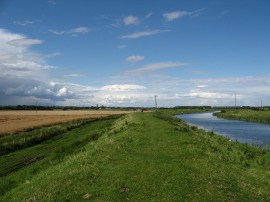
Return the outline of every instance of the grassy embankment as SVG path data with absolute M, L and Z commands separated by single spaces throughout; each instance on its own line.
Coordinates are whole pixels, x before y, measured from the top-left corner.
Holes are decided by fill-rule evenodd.
M 214 114 L 218 117 L 227 119 L 238 120 L 244 121 L 261 123 L 265 123 L 269 124 L 270 122 L 270 111 L 268 110 L 261 110 L 243 109 L 225 109 L 227 110 L 223 110 L 219 113 Z
M 45 158 L 20 170 L 1 177 L 1 183 L 7 186 L 9 181 L 11 185 L 17 180 L 17 185 L 2 192 L 1 201 L 83 201 L 87 200 L 96 201 L 232 201 L 270 201 L 270 174 L 269 170 L 270 164 L 270 154 L 265 150 L 235 142 L 231 142 L 226 138 L 188 126 L 180 120 L 174 119 L 172 115 L 181 111 L 159 111 L 152 113 L 137 113 L 125 115 L 118 119 L 101 122 L 95 122 L 70 131 L 63 135 L 72 138 L 72 136 L 83 137 L 89 136 L 99 129 L 100 138 L 95 141 L 85 140 L 86 144 L 75 152 L 71 152 L 58 161 L 50 157 Z M 22 153 L 29 149 L 28 155 L 35 151 L 40 151 L 39 145 L 16 151 Z M 60 144 L 56 142 L 62 138 L 42 142 L 42 144 Z M 92 126 L 99 123 L 100 125 Z M 5 158 L 5 154 L 1 159 Z

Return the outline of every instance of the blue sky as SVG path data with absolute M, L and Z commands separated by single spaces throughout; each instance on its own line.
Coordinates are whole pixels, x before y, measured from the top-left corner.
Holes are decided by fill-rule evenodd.
M 237 104 L 254 106 L 265 105 L 270 105 L 270 1 L 266 0 L 223 0 L 192 0 L 188 1 L 178 0 L 145 1 L 141 0 L 100 0 L 96 1 L 92 0 L 0 0 L 0 105 L 33 104 L 37 102 L 43 105 L 67 105 L 88 106 L 97 105 L 130 107 L 137 106 L 154 107 L 154 95 L 158 96 L 158 107 L 168 107 L 184 105 L 193 105 L 230 106 L 234 105 L 234 95 L 237 94 Z

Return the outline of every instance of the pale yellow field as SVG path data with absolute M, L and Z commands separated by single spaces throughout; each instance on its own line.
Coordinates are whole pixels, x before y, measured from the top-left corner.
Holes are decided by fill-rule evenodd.
M 117 114 L 122 114 L 131 113 L 134 111 L 125 111 L 103 110 L 69 110 L 61 111 L 63 110 L 47 111 L 35 111 L 29 110 L 25 111 L 17 110 L 12 110 L 8 111 L 0 111 L 0 134 L 10 134 L 28 129 L 34 127 L 54 124 L 56 123 L 65 122 L 78 119 L 82 119 L 102 117 Z

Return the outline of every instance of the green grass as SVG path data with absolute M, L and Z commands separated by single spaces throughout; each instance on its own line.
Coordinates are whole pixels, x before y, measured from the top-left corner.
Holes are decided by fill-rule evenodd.
M 244 121 L 261 123 L 265 123 L 269 124 L 270 122 L 270 110 L 262 110 L 256 109 L 258 110 L 246 109 L 225 109 L 227 110 L 223 110 L 219 113 L 214 114 L 218 117 L 227 119 L 240 120 Z
M 56 124 L 49 126 L 45 126 L 41 127 L 31 128 L 26 131 L 15 133 L 17 134 L 7 135 L 1 135 L 0 138 L 0 156 L 6 154 L 25 148 L 31 146 L 35 145 L 59 135 L 74 129 L 90 123 L 98 121 L 100 119 L 78 119 L 80 120 L 76 120 L 65 123 Z
M 92 119 L 81 121 L 81 120 L 73 122 L 57 125 L 61 130 L 58 131 L 59 134 L 51 137 L 51 139 L 43 141 L 42 143 L 33 146 L 29 146 L 29 143 L 27 143 L 28 147 L 23 149 L 18 149 L 17 151 L 6 154 L 0 156 L 0 195 L 1 195 L 25 181 L 30 179 L 36 174 L 51 166 L 55 165 L 60 162 L 67 156 L 82 150 L 84 145 L 91 141 L 94 141 L 98 139 L 106 129 L 106 128 L 112 124 L 115 119 L 120 116 L 116 116 L 99 119 Z M 75 123 L 79 124 L 81 128 L 76 128 L 76 127 L 72 130 L 68 130 L 64 133 L 60 133 L 63 129 L 73 127 Z M 21 134 L 26 136 L 26 133 L 20 133 L 15 135 L 17 136 Z M 49 127 L 45 127 L 45 129 L 41 128 L 36 130 L 45 130 Z M 33 135 L 33 131 L 30 131 L 29 137 Z M 81 123 L 89 123 L 87 125 Z
M 125 201 L 270 201 L 270 171 L 270 155 L 266 150 L 230 141 L 224 137 L 216 135 L 210 132 L 205 132 L 194 127 L 190 127 L 180 120 L 173 118 L 171 116 L 185 111 L 164 110 L 151 113 L 135 113 L 126 115 L 103 127 L 100 133 L 100 138 L 95 141 L 89 141 L 78 151 L 65 156 L 60 162 L 56 162 L 44 168 L 42 172 L 32 173 L 20 183 L 7 191 L 0 197 L 0 201 Z M 76 133 L 86 134 L 91 124 L 75 129 Z M 31 170 L 37 163 L 24 167 L 24 172 Z M 15 171 L 12 177 L 17 178 Z

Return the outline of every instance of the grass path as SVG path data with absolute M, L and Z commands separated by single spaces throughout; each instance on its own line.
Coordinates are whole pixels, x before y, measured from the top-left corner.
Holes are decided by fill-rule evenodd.
M 243 146 L 238 143 L 231 143 L 227 139 L 195 129 L 190 128 L 181 122 L 172 121 L 154 113 L 138 113 L 126 115 L 117 120 L 97 142 L 89 142 L 81 152 L 65 158 L 63 162 L 53 166 L 0 197 L 0 201 L 120 201 L 270 201 L 269 192 L 270 188 L 269 155 L 260 150 L 256 151 L 248 146 Z M 265 159 L 264 163 L 260 165 L 256 161 Z M 254 158 L 249 158 L 248 153 L 255 154 Z

